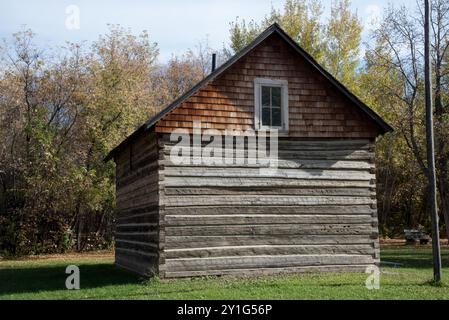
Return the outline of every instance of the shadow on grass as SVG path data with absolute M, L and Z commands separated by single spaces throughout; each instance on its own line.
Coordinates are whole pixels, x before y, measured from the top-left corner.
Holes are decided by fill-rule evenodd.
M 12 268 L 0 269 L 0 295 L 27 293 L 35 293 L 43 291 L 51 291 L 66 290 L 65 283 L 66 279 L 69 275 L 65 273 L 66 265 L 57 265 L 53 266 L 39 266 L 23 268 Z M 118 268 L 112 264 L 79 264 L 80 272 L 80 284 L 83 289 L 88 289 L 114 285 L 138 284 L 143 282 L 140 277 L 132 273 Z
M 432 248 L 429 246 L 421 246 L 417 247 L 413 246 L 400 246 L 396 247 L 389 247 L 381 248 L 381 261 L 386 261 L 391 262 L 398 263 L 402 264 L 402 267 L 409 268 L 416 268 L 421 269 L 432 268 Z M 449 247 L 442 247 L 441 255 L 443 268 L 449 266 Z

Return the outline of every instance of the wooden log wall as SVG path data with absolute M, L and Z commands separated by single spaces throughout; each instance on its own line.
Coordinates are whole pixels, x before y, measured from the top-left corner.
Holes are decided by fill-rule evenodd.
M 161 135 L 160 140 L 160 216 L 164 246 L 159 259 L 164 277 L 177 277 L 233 274 L 237 275 L 313 271 L 364 271 L 367 266 L 379 263 L 379 250 L 375 182 L 374 147 L 370 140 L 301 140 L 285 138 L 279 141 L 279 169 L 267 176 L 261 176 L 258 166 L 245 164 L 225 166 L 213 165 L 173 165 L 169 156 L 174 144 L 169 141 L 167 135 Z
M 159 185 L 157 137 L 155 133 L 148 133 L 141 136 L 132 143 L 116 157 L 116 198 L 118 212 L 117 216 L 115 238 L 115 263 L 119 266 L 143 275 L 150 275 L 158 272 L 159 231 Z

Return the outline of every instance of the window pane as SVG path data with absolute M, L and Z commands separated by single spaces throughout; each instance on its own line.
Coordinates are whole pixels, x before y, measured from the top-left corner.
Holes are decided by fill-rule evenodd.
M 269 107 L 266 107 L 262 108 L 262 125 L 265 126 L 270 126 L 271 120 L 270 109 Z
M 281 88 L 279 87 L 273 87 L 272 90 L 272 106 L 280 107 L 281 105 Z
M 263 86 L 261 87 L 262 91 L 262 106 L 270 106 L 270 87 Z
M 274 107 L 273 109 L 272 107 L 272 126 L 279 127 L 283 126 L 282 125 L 281 108 Z

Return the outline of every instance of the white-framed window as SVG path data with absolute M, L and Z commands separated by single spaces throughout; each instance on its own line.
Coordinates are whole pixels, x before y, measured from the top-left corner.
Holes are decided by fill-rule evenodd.
M 281 132 L 288 132 L 288 82 L 285 80 L 279 80 L 271 79 L 257 78 L 254 80 L 255 96 L 255 130 L 268 129 L 277 129 Z

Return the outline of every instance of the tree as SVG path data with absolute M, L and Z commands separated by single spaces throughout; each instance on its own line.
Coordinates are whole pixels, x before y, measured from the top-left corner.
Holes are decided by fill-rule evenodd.
M 225 53 L 228 57 L 242 50 L 246 46 L 254 40 L 260 33 L 262 29 L 257 23 L 252 20 L 248 24 L 244 19 L 240 20 L 238 16 L 235 22 L 230 23 L 230 45 L 231 51 L 224 49 Z
M 172 56 L 170 60 L 164 65 L 159 66 L 158 71 L 152 75 L 156 78 L 157 88 L 154 89 L 158 92 L 158 105 L 164 106 L 177 98 L 194 86 L 198 82 L 207 76 L 211 72 L 212 58 L 212 54 L 218 51 L 211 48 L 207 39 L 197 44 L 194 49 L 190 49 L 184 54 L 177 56 Z M 222 52 L 218 52 L 217 56 L 217 67 L 225 61 L 227 55 Z
M 156 44 L 151 42 L 147 31 L 137 36 L 119 26 L 111 25 L 107 34 L 103 35 L 89 47 L 72 44 L 58 50 L 57 54 L 39 49 L 33 45 L 34 34 L 28 29 L 15 34 L 14 43 L 2 47 L 0 78 L 0 137 L 0 252 L 17 255 L 50 252 L 58 252 L 70 249 L 84 250 L 111 244 L 113 223 L 115 216 L 115 168 L 112 162 L 104 163 L 103 159 L 108 152 L 164 106 L 187 90 L 210 72 L 210 58 L 212 50 L 206 41 L 179 57 L 173 57 L 168 64 L 162 66 L 157 63 L 158 50 Z
M 432 46 L 433 52 L 433 63 L 435 87 L 434 97 L 435 113 L 436 162 L 436 166 L 438 173 L 438 187 L 440 195 L 440 206 L 445 220 L 446 232 L 449 239 L 449 145 L 447 137 L 449 136 L 449 67 L 448 63 L 449 53 L 449 2 L 441 0 L 435 0 L 431 2 L 431 27 L 433 35 L 433 42 Z
M 286 0 L 282 11 L 272 8 L 271 13 L 264 18 L 262 22 L 258 23 L 254 21 L 247 22 L 238 18 L 231 24 L 230 35 L 230 49 L 226 52 L 237 53 L 252 41 L 266 28 L 276 22 L 304 49 L 338 79 L 352 89 L 356 89 L 357 73 L 357 68 L 359 64 L 359 50 L 361 42 L 362 25 L 356 14 L 352 13 L 349 0 L 342 0 L 332 3 L 330 18 L 324 23 L 320 23 L 323 11 L 321 3 L 317 0 L 302 1 L 298 0 Z
M 351 12 L 349 0 L 341 0 L 332 4 L 330 18 L 325 29 L 325 51 L 321 62 L 326 69 L 335 77 L 354 91 L 356 90 L 357 68 L 360 62 L 359 57 L 360 46 L 361 40 L 362 26 L 360 21 L 356 14 Z
M 391 81 L 380 80 L 376 84 L 382 91 L 381 95 L 391 98 L 389 104 L 392 110 L 388 111 L 408 150 L 413 156 L 414 161 L 423 176 L 427 176 L 428 172 L 425 151 L 424 101 L 423 78 L 423 15 L 420 11 L 412 16 L 404 6 L 398 9 L 391 7 L 386 11 L 380 27 L 373 33 L 377 46 L 367 50 L 369 66 L 367 70 L 374 78 L 374 73 L 394 75 Z M 437 170 L 441 212 L 445 220 L 446 230 L 449 236 L 448 183 L 447 169 L 449 158 L 447 142 L 448 126 L 447 108 L 448 104 L 448 88 L 447 83 L 448 69 L 445 64 L 449 42 L 449 13 L 447 1 L 439 0 L 433 0 L 431 5 L 432 11 L 432 17 L 431 21 L 433 37 L 432 47 L 435 97 L 435 123 Z M 427 204 L 425 198 L 428 190 L 424 189 L 422 200 L 423 205 Z M 416 185 L 410 187 L 416 189 Z M 378 94 L 376 99 L 380 99 Z
M 80 66 L 77 53 L 55 62 L 33 45 L 34 34 L 29 30 L 24 30 L 15 34 L 15 40 L 11 49 L 5 46 L 2 57 L 4 67 L 0 82 L 2 123 L 2 136 L 0 161 L 4 170 L 3 179 L 3 211 L 0 215 L 2 222 L 2 247 L 15 254 L 38 251 L 47 246 L 48 241 L 53 244 L 62 242 L 66 226 L 65 213 L 58 212 L 71 198 L 64 193 L 64 178 L 62 174 L 68 165 L 65 161 L 69 157 L 63 150 L 76 119 L 77 109 L 72 100 L 79 88 L 83 78 L 79 76 Z
M 87 53 L 78 45 L 70 45 L 57 56 L 52 56 L 37 49 L 33 44 L 33 33 L 27 30 L 17 33 L 12 47 L 5 46 L 2 51 L 3 68 L 0 74 L 0 116 L 2 123 L 0 149 L 1 178 L 0 199 L 0 250 L 13 254 L 28 254 L 70 249 L 74 244 L 78 250 L 110 242 L 114 209 L 114 168 L 112 164 L 102 162 L 106 153 L 128 135 L 140 124 L 157 110 L 151 77 L 158 52 L 155 44 L 151 43 L 145 31 L 138 37 L 117 26 L 111 26 L 109 33 L 95 42 Z

